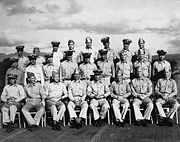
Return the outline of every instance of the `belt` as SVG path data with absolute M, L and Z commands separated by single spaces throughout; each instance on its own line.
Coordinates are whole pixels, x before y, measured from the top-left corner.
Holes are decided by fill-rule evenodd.
M 63 80 L 72 80 L 67 78 L 66 78 Z

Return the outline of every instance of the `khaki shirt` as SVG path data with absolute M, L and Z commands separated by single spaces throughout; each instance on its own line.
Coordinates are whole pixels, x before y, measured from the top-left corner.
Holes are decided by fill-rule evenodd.
M 45 62 L 45 58 L 41 56 L 38 56 L 36 60 L 36 64 L 41 67 L 42 67 L 44 62 Z
M 16 74 L 17 75 L 16 84 L 18 84 L 23 85 L 24 81 L 24 71 L 18 68 L 9 68 L 6 73 L 5 78 L 5 85 L 9 84 L 8 83 L 8 74 Z
M 24 99 L 25 98 L 25 94 L 24 90 L 22 86 L 17 84 L 13 84 L 15 85 L 7 85 L 5 86 L 1 95 L 1 99 L 3 102 L 7 102 L 7 100 L 15 99 L 16 102 L 18 102 Z
M 97 69 L 96 65 L 93 63 L 86 63 L 88 64 L 82 63 L 79 67 L 80 70 L 82 74 L 81 75 L 82 78 L 89 79 L 92 77 L 90 76 L 94 74 L 93 71 Z
M 151 63 L 147 60 L 138 60 L 134 62 L 134 73 L 135 75 L 135 70 L 137 67 L 141 67 L 142 69 L 143 76 L 149 78 L 151 77 Z
M 134 72 L 133 71 L 133 67 L 132 62 L 125 62 L 119 61 L 121 62 L 116 63 L 116 73 L 118 73 L 118 71 L 122 71 L 121 72 L 124 78 L 130 78 L 130 73 Z
M 131 90 L 130 86 L 128 82 L 124 80 L 123 80 L 119 82 L 113 81 L 110 88 L 111 92 L 111 96 L 116 99 L 117 99 L 118 95 L 119 96 L 126 98 L 131 95 Z
M 98 56 L 96 51 L 91 48 L 84 48 L 80 54 L 79 57 L 79 59 L 80 57 L 79 62 L 83 62 L 83 57 L 82 53 L 91 53 L 90 62 L 93 63 L 94 63 L 97 58 L 97 56 Z
M 107 54 L 107 60 L 111 62 L 113 62 L 117 57 L 113 49 L 109 48 Z M 101 57 L 101 56 L 98 52 L 97 59 L 100 59 Z
M 50 77 L 52 77 L 52 72 L 55 71 L 56 73 L 56 67 L 55 69 L 54 65 L 50 64 L 52 65 L 48 64 L 45 64 L 47 65 L 43 66 L 43 70 L 44 76 L 45 81 L 50 81 Z
M 86 95 L 87 85 L 84 81 L 78 80 L 76 81 L 72 81 L 69 86 L 68 91 L 69 97 L 71 101 L 75 101 L 73 100 L 77 101 L 81 99 L 81 100 L 85 100 Z
M 156 73 L 164 70 L 165 69 L 171 69 L 171 66 L 169 62 L 165 60 L 161 61 L 156 61 L 153 65 L 153 75 L 156 75 Z
M 152 59 L 152 56 L 149 51 L 145 48 L 141 49 L 144 50 L 145 55 L 144 53 L 144 59 L 149 60 L 151 63 Z M 138 54 L 139 48 L 135 53 L 136 56 L 138 56 Z
M 103 71 L 103 72 L 102 76 L 105 77 L 115 77 L 115 70 L 114 63 L 107 60 L 108 61 L 101 61 L 101 60 L 97 62 L 97 68 Z
M 168 97 L 175 97 L 173 96 L 177 95 L 177 85 L 175 81 L 176 80 L 170 79 L 165 79 L 163 78 L 158 80 L 156 85 L 155 88 L 155 93 L 159 95 L 160 94 L 166 95 Z
M 110 95 L 110 90 L 107 84 L 103 82 L 100 80 L 99 81 L 95 82 L 97 81 L 91 81 L 87 88 L 88 97 L 89 96 L 92 98 L 97 98 L 102 97 L 100 98 L 105 98 Z
M 149 97 L 152 93 L 152 81 L 151 83 L 150 79 L 143 77 L 141 78 L 136 78 L 132 80 L 131 87 L 132 92 L 133 96 L 138 97 L 139 94 L 141 98 L 144 99 L 147 97 Z
M 126 61 L 131 62 L 132 60 L 133 53 L 129 50 L 126 50 L 122 49 L 122 50 L 118 52 L 119 59 L 120 58 L 120 54 L 123 53 L 126 55 Z
M 25 69 L 30 62 L 28 58 L 24 56 L 20 57 L 18 57 L 19 61 L 18 59 L 18 68 L 22 70 L 26 70 Z
M 54 101 L 58 101 L 59 100 L 67 97 L 67 91 L 66 86 L 62 83 L 60 82 L 58 83 L 53 82 L 49 84 L 47 88 L 47 92 L 46 92 L 48 97 L 52 98 L 50 100 Z

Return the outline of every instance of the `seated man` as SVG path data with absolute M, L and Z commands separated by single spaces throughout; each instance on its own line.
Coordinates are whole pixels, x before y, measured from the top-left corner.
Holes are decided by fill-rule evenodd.
M 59 120 L 62 120 L 63 117 L 65 112 L 66 108 L 63 102 L 62 103 L 62 99 L 66 98 L 67 97 L 67 93 L 66 86 L 62 83 L 58 81 L 60 81 L 59 76 L 59 74 L 54 72 L 53 73 L 53 82 L 48 85 L 47 90 L 47 95 L 46 99 L 47 106 L 51 111 L 51 112 L 53 119 L 52 129 L 55 130 L 56 130 L 60 131 L 61 129 L 60 125 Z
M 147 123 L 145 123 L 150 121 L 151 113 L 153 109 L 153 103 L 151 99 L 149 97 L 152 93 L 152 81 L 151 83 L 150 79 L 144 77 L 142 73 L 142 68 L 140 67 L 138 67 L 136 71 L 137 75 L 137 78 L 133 79 L 131 85 L 132 95 L 135 97 L 132 104 L 134 109 L 135 117 L 136 121 L 136 125 L 139 126 L 141 125 L 146 127 L 147 125 Z M 140 110 L 140 105 L 143 104 L 146 106 L 146 109 L 143 116 Z
M 95 80 L 91 82 L 87 88 L 87 95 L 91 98 L 90 105 L 91 108 L 93 112 L 94 121 L 94 125 L 97 127 L 100 127 L 102 125 L 102 121 L 105 117 L 107 112 L 110 107 L 108 101 L 107 102 L 106 97 L 110 95 L 110 91 L 108 85 L 104 82 L 102 82 L 101 77 L 101 76 L 103 72 L 100 70 L 94 70 Z M 101 108 L 100 114 L 98 111 L 98 106 L 102 107 Z
M 36 79 L 34 73 L 29 72 L 28 71 L 27 76 L 29 80 L 29 84 L 28 84 L 24 87 L 26 95 L 26 103 L 23 107 L 22 109 L 22 113 L 23 113 L 29 125 L 28 130 L 31 131 L 36 130 L 38 128 L 40 120 L 45 111 L 44 105 L 45 93 L 43 89 L 43 86 L 38 82 L 36 82 Z M 32 115 L 31 117 L 30 110 L 31 110 L 35 108 L 37 111 L 37 112 L 33 119 Z
M 124 119 L 126 115 L 129 105 L 130 105 L 128 99 L 127 101 L 127 97 L 131 95 L 131 90 L 129 84 L 129 82 L 125 80 L 124 81 L 123 74 L 120 72 L 122 71 L 119 71 L 116 76 L 116 81 L 112 82 L 112 84 L 110 88 L 112 89 L 110 89 L 111 91 L 111 95 L 113 99 L 112 104 L 113 110 L 115 115 L 116 121 L 116 123 L 114 123 L 118 126 L 122 126 L 123 128 L 124 124 Z M 120 106 L 124 107 L 123 108 L 122 113 L 120 111 Z
M 72 127 L 76 127 L 78 129 L 82 127 L 81 120 L 82 118 L 87 119 L 87 115 L 88 105 L 86 101 L 85 102 L 86 95 L 86 91 L 87 87 L 86 82 L 80 80 L 80 72 L 79 70 L 75 70 L 74 74 L 72 75 L 74 75 L 74 79 L 70 84 L 70 85 L 68 89 L 69 98 L 70 100 L 68 104 L 68 108 L 71 122 L 72 126 Z M 79 116 L 79 118 L 74 110 L 76 106 L 79 106 L 81 109 Z M 75 123 L 73 123 L 73 121 L 75 118 Z
M 7 130 L 7 132 L 10 132 L 14 130 L 14 126 L 13 126 L 17 109 L 19 106 L 20 108 L 20 104 L 19 102 L 25 98 L 25 93 L 23 87 L 20 85 L 16 84 L 17 75 L 15 74 L 9 74 L 8 77 L 8 85 L 5 86 L 1 95 L 1 100 L 4 102 L 1 110 L 2 112 L 2 122 L 4 125 L 8 125 Z
M 169 68 L 164 70 L 164 78 L 159 79 L 155 87 L 155 94 L 156 94 L 158 99 L 156 100 L 156 104 L 160 117 L 159 121 L 159 125 L 164 126 L 162 125 L 173 126 L 173 120 L 172 122 L 173 117 L 179 106 L 180 106 L 178 102 L 175 98 L 177 94 L 177 86 L 175 80 L 171 79 L 171 69 Z M 170 110 L 167 115 L 165 113 L 162 106 L 164 104 L 170 104 Z

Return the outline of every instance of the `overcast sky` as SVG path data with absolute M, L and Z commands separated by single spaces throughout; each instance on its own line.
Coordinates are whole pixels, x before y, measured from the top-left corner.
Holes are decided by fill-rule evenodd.
M 128 38 L 133 40 L 132 44 L 130 46 L 130 50 L 134 51 L 138 49 L 138 45 L 137 42 L 140 37 L 144 38 L 146 42 L 146 46 L 154 55 L 158 49 L 164 49 L 168 51 L 168 53 L 180 53 L 180 1 L 178 0 L 0 0 L 0 52 L 6 54 L 15 52 L 15 46 L 24 44 L 26 46 L 25 51 L 32 52 L 33 47 L 37 46 L 40 47 L 41 51 L 48 52 L 52 50 L 50 42 L 53 40 L 57 40 L 61 42 L 61 46 L 63 50 L 67 47 L 67 43 L 69 39 L 73 39 L 75 42 L 77 51 L 85 47 L 85 37 L 88 36 L 92 37 L 93 41 L 93 48 L 98 49 L 103 47 L 100 41 L 102 37 L 109 36 L 110 38 L 110 44 L 113 49 L 118 50 L 122 50 L 122 38 Z

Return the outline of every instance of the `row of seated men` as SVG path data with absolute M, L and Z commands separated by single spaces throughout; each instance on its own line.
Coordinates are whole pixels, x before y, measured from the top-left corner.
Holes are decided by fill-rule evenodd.
M 94 125 L 98 127 L 102 126 L 102 122 L 105 118 L 108 110 L 111 106 L 114 112 L 115 118 L 115 125 L 123 127 L 125 123 L 124 121 L 126 114 L 131 102 L 129 102 L 128 97 L 132 95 L 132 104 L 136 122 L 136 125 L 141 126 L 147 126 L 147 122 L 150 122 L 151 113 L 155 105 L 157 108 L 160 117 L 159 120 L 159 124 L 162 125 L 173 126 L 173 117 L 179 106 L 179 104 L 175 97 L 177 94 L 177 86 L 175 80 L 171 79 L 171 68 L 166 68 L 163 70 L 164 74 L 163 78 L 158 80 L 155 85 L 155 101 L 153 102 L 150 98 L 151 94 L 152 96 L 153 89 L 151 80 L 143 75 L 143 70 L 140 66 L 136 70 L 137 76 L 130 83 L 123 76 L 121 71 L 117 72 L 115 80 L 109 85 L 108 85 L 103 77 L 103 70 L 94 70 L 94 80 L 90 81 L 84 80 L 80 80 L 81 76 L 81 73 L 78 69 L 73 72 L 74 80 L 70 81 L 68 87 L 64 82 L 60 82 L 59 74 L 55 72 L 53 74 L 51 83 L 44 87 L 39 81 L 37 81 L 34 73 L 30 72 L 27 73 L 27 83 L 24 87 L 16 83 L 17 75 L 15 74 L 8 74 L 8 85 L 5 86 L 1 95 L 1 99 L 3 102 L 2 108 L 3 124 L 7 125 L 7 132 L 10 132 L 14 130 L 14 121 L 16 112 L 18 107 L 20 107 L 20 101 L 24 99 L 27 101 L 21 110 L 29 125 L 28 130 L 33 131 L 37 129 L 39 125 L 40 120 L 45 111 L 45 104 L 49 110 L 50 109 L 53 119 L 52 130 L 61 130 L 60 123 L 59 121 L 63 118 L 66 107 L 62 100 L 63 99 L 68 97 L 69 101 L 67 105 L 67 108 L 69 112 L 71 125 L 77 128 L 82 128 L 82 119 L 87 119 L 87 114 L 88 106 L 90 107 L 93 113 Z M 165 103 L 171 104 L 169 113 L 166 115 L 162 107 Z M 33 107 L 37 109 L 37 114 L 33 117 L 31 116 L 30 111 Z M 79 116 L 78 117 L 74 109 L 78 105 L 81 109 Z M 140 107 L 141 103 L 145 105 L 145 110 L 144 114 L 140 111 Z M 112 101 L 110 105 L 107 100 L 108 95 L 112 97 Z M 85 99 L 88 96 L 90 99 L 89 105 Z M 123 106 L 123 110 L 120 112 L 120 106 Z M 100 105 L 100 112 L 97 110 Z

